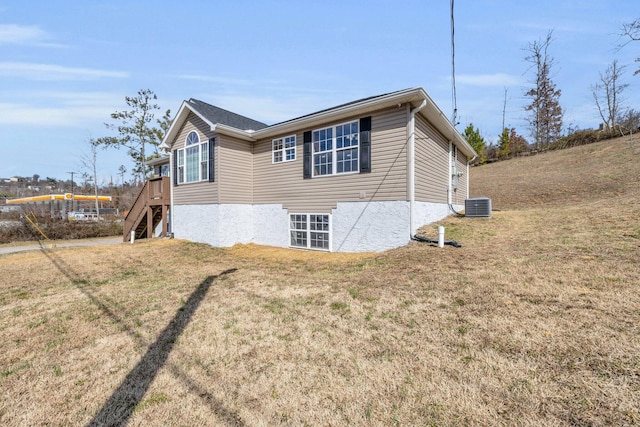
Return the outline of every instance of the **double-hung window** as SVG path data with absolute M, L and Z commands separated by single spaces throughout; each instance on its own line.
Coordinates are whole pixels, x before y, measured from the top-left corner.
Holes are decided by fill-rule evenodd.
M 322 250 L 330 251 L 330 215 L 326 214 L 290 214 L 290 245 L 293 247 Z
M 212 157 L 210 151 L 212 148 L 209 141 L 201 142 L 198 134 L 195 130 L 188 133 L 185 142 L 185 148 L 176 150 L 175 156 L 176 168 L 176 175 L 175 177 L 177 184 L 189 183 L 209 180 Z
M 200 180 L 207 179 L 209 176 L 209 144 L 201 144 L 200 149 Z
M 313 167 L 313 176 L 333 175 L 338 174 L 359 172 L 359 121 L 355 121 L 312 131 Z
M 180 150 L 177 150 L 177 154 L 176 155 L 177 159 L 175 160 L 177 164 L 177 172 L 176 176 L 178 185 L 179 184 L 183 184 L 185 182 L 184 165 L 184 149 Z
M 296 135 L 286 137 L 272 140 L 272 163 L 286 162 L 295 160 L 296 156 Z

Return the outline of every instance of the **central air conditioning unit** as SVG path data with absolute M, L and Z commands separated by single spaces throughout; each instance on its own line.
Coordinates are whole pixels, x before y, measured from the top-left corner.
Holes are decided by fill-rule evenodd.
M 491 203 L 491 199 L 487 197 L 477 197 L 475 198 L 465 199 L 465 217 L 491 217 L 492 206 Z

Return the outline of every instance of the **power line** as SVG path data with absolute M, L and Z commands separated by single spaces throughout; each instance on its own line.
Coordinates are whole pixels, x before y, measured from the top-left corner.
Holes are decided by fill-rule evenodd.
M 455 69 L 455 31 L 454 8 L 454 0 L 450 0 L 450 11 L 451 33 L 451 61 L 452 83 L 452 106 L 453 110 L 452 115 L 452 123 L 454 127 L 458 124 L 457 119 L 457 96 L 456 92 Z

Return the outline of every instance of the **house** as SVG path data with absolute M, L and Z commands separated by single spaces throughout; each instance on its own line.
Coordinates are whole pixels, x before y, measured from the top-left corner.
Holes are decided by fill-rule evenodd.
M 265 124 L 194 99 L 183 102 L 162 144 L 170 152 L 171 188 L 171 230 L 176 237 L 223 247 L 245 243 L 341 252 L 382 251 L 407 244 L 420 226 L 437 221 L 464 207 L 464 201 L 468 196 L 469 163 L 475 155 L 474 151 L 422 88 L 413 88 L 358 100 L 269 126 Z

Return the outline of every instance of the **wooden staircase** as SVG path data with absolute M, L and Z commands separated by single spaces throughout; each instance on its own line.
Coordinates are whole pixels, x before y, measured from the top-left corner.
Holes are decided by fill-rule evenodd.
M 136 239 L 145 238 L 152 238 L 155 229 L 162 221 L 162 236 L 166 238 L 168 230 L 168 211 L 170 207 L 170 181 L 169 177 L 158 177 L 149 179 L 145 184 L 135 201 L 129 212 L 125 218 L 123 229 L 123 240 L 128 241 L 133 230 Z

